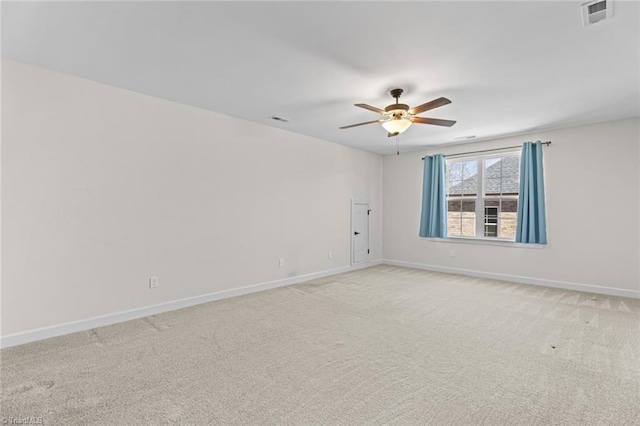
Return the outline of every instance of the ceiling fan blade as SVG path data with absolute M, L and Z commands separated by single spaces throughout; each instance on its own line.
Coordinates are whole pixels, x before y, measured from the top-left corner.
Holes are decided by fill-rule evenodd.
M 426 111 L 451 103 L 449 99 L 442 97 L 434 100 L 418 106 L 411 109 L 408 112 L 413 115 L 419 114 Z
M 371 106 L 367 104 L 354 104 L 355 106 L 369 110 L 375 112 L 382 114 L 386 113 L 385 112 L 385 111 L 379 108 Z
M 442 126 L 450 127 L 454 125 L 457 121 L 440 119 L 428 118 L 418 117 L 414 117 L 410 119 L 412 122 L 417 123 L 428 124 Z
M 364 122 L 350 125 L 339 127 L 339 129 L 345 129 L 359 126 L 364 125 L 375 123 L 378 123 L 382 120 L 374 120 L 372 121 Z

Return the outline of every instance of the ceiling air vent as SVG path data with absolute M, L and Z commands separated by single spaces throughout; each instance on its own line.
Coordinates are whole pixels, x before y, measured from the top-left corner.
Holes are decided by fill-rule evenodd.
M 596 23 L 602 20 L 611 18 L 613 15 L 613 0 L 597 0 L 586 3 L 581 6 L 582 8 L 583 26 L 588 26 Z
M 277 121 L 285 122 L 285 123 L 290 121 L 291 120 L 282 117 L 276 116 L 271 116 L 267 118 Z
M 476 138 L 476 135 L 470 135 L 468 136 L 463 136 L 454 138 L 454 140 L 468 140 Z

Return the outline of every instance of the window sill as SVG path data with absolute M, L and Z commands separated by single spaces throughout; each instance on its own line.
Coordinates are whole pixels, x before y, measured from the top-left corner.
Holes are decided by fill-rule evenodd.
M 464 244 L 486 245 L 507 247 L 531 249 L 543 249 L 547 245 L 539 244 L 518 243 L 511 241 L 493 239 L 481 238 L 450 237 L 444 238 L 439 238 L 419 237 L 431 241 Z

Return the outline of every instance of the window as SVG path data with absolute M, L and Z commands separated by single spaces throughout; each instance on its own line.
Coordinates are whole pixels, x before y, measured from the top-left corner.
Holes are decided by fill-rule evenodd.
M 515 241 L 519 185 L 520 153 L 513 151 L 487 156 L 450 159 L 446 161 L 447 218 L 447 234 L 451 237 L 491 238 Z

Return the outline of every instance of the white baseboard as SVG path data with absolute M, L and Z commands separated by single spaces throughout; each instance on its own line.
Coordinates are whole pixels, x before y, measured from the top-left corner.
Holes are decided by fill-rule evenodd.
M 337 274 L 366 268 L 383 263 L 378 260 L 323 271 L 236 288 L 177 300 L 140 308 L 90 318 L 12 334 L 0 336 L 0 348 L 6 348 L 64 335 L 131 320 L 209 302 L 295 284 Z
M 513 282 L 534 285 L 593 293 L 615 296 L 633 298 L 640 298 L 640 291 L 615 288 L 567 282 L 520 276 L 486 272 L 425 264 L 407 262 L 388 259 L 383 259 L 384 264 L 431 271 L 455 274 Z
M 456 274 L 556 288 L 632 298 L 640 298 L 640 291 L 622 289 L 511 275 L 455 268 L 385 259 L 368 262 L 356 265 L 348 266 L 267 282 L 177 300 L 155 305 L 90 318 L 12 334 L 0 336 L 0 348 L 6 348 L 73 333 L 144 317 L 209 302 L 304 282 L 333 275 L 365 268 L 380 264 L 384 264 L 439 272 Z

